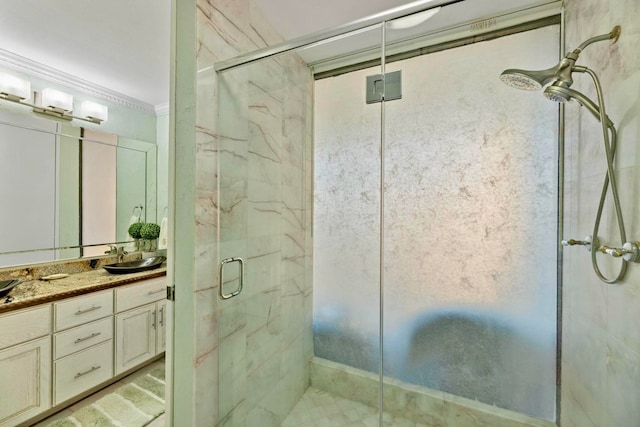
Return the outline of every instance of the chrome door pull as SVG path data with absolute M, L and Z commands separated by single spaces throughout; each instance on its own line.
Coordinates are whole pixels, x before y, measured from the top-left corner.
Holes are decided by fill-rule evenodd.
M 76 379 L 95 371 L 101 368 L 101 365 L 97 365 L 99 366 L 92 366 L 89 370 L 82 372 L 78 372 L 74 377 L 74 379 Z
M 77 344 L 90 339 L 98 336 L 101 335 L 101 332 L 95 332 L 90 335 L 83 338 L 79 338 L 74 341 L 75 344 Z
M 102 306 L 91 306 L 93 307 L 84 310 L 80 310 L 76 311 L 75 315 L 80 315 L 94 311 L 102 308 Z
M 221 261 L 219 267 L 219 297 L 224 300 L 229 299 L 236 296 L 240 294 L 243 288 L 244 274 L 244 262 L 242 258 L 236 257 L 228 258 Z M 236 290 L 228 294 L 224 293 L 224 266 L 228 264 L 238 262 L 240 267 L 240 271 L 239 284 Z

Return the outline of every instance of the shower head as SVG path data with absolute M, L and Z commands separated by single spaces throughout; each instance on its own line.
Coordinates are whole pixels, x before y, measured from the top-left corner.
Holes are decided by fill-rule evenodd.
M 517 69 L 508 69 L 502 72 L 499 79 L 506 84 L 517 89 L 534 91 L 540 89 L 545 85 L 558 78 L 556 71 L 557 66 L 547 70 L 534 71 Z
M 501 81 L 514 88 L 533 91 L 541 89 L 546 85 L 552 82 L 562 82 L 563 86 L 569 87 L 573 84 L 572 73 L 574 70 L 575 62 L 579 53 L 574 52 L 570 53 L 555 66 L 545 70 L 534 70 L 508 69 L 502 72 L 500 76 Z
M 557 65 L 545 70 L 534 70 L 508 69 L 502 72 L 500 76 L 501 81 L 510 86 L 519 89 L 532 91 L 541 89 L 546 85 L 555 81 L 554 85 L 565 87 L 570 87 L 573 83 L 572 72 L 577 71 L 584 71 L 585 67 L 576 67 L 575 64 L 582 50 L 594 42 L 611 39 L 616 43 L 621 31 L 620 26 L 616 26 L 610 33 L 590 38 L 564 57 Z
M 556 82 L 545 89 L 543 95 L 552 101 L 562 103 L 574 100 L 591 112 L 599 122 L 601 119 L 601 111 L 597 104 L 585 95 L 573 89 L 561 85 Z M 606 125 L 609 127 L 614 127 L 613 123 L 607 115 L 606 119 Z

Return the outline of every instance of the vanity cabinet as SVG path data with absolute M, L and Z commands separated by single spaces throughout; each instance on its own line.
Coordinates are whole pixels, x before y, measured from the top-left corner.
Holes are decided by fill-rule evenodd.
M 51 382 L 50 378 L 51 368 L 51 308 L 49 304 L 39 307 L 16 311 L 0 316 L 0 375 L 0 426 L 14 426 L 37 415 L 51 407 Z
M 115 375 L 121 374 L 163 352 L 165 347 L 166 319 L 166 305 L 164 301 L 166 290 L 166 278 L 158 278 L 115 289 L 116 312 L 115 319 L 116 338 L 115 359 Z
M 116 376 L 132 370 L 165 351 L 166 336 L 166 277 L 159 277 L 41 305 L 0 315 L 0 427 L 16 426 L 70 403 L 99 386 L 108 384 Z
M 113 290 L 107 290 L 78 297 L 72 298 L 53 304 L 55 332 L 53 336 L 53 350 L 54 406 L 59 404 L 110 379 L 113 375 Z

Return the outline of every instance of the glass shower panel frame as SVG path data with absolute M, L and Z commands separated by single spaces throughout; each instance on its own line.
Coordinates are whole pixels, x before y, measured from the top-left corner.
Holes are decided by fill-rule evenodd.
M 555 25 L 387 64 L 387 72 L 402 70 L 403 99 L 386 102 L 385 156 L 384 281 L 384 375 L 402 381 L 411 389 L 422 386 L 548 420 L 555 420 L 556 398 L 558 163 L 558 107 L 537 93 L 515 92 L 498 81 L 500 72 L 517 64 L 529 69 L 544 69 L 558 60 L 560 33 Z M 385 384 L 385 397 L 399 394 L 398 382 Z M 414 410 L 416 418 L 429 416 Z

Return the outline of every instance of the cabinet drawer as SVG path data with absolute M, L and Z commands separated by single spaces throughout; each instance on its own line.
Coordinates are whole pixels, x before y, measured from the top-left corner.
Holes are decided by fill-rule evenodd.
M 111 340 L 113 336 L 113 320 L 111 316 L 103 319 L 79 326 L 54 335 L 54 359 L 58 359 L 67 355 L 71 354 L 107 340 Z
M 115 289 L 116 312 L 121 312 L 166 298 L 166 277 L 160 278 L 152 279 L 121 287 Z
M 106 290 L 79 297 L 70 299 L 54 304 L 55 322 L 55 330 L 59 331 L 108 316 L 113 313 L 113 295 L 112 290 Z
M 46 304 L 38 307 L 15 311 L 0 316 L 0 349 L 31 340 L 51 333 L 51 304 Z
M 97 385 L 110 379 L 113 373 L 113 341 L 110 340 L 105 342 L 68 356 L 54 362 L 54 406 Z

